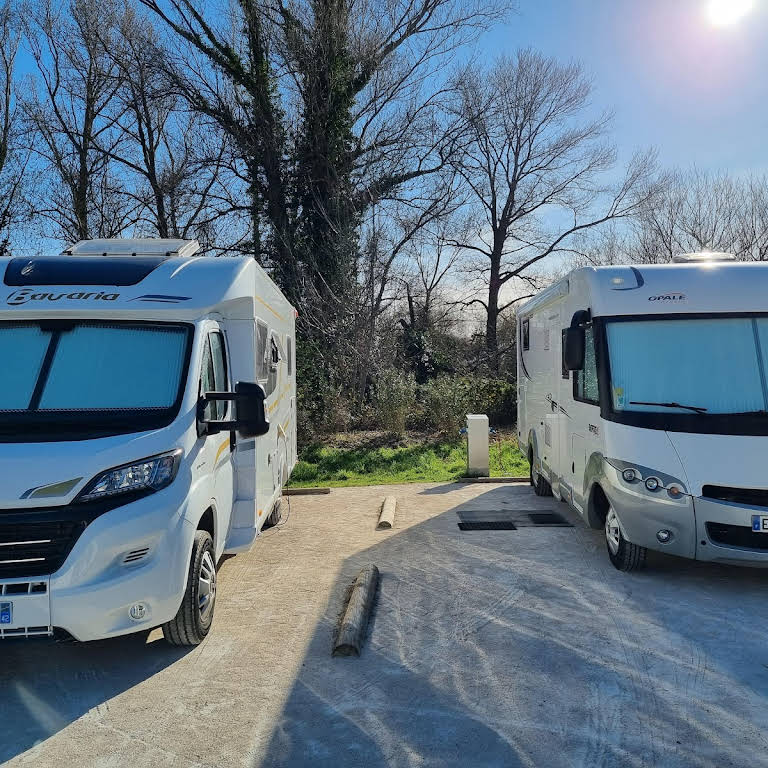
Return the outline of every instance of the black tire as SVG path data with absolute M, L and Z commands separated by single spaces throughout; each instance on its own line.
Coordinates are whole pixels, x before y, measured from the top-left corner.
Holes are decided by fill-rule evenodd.
M 533 461 L 531 461 L 531 475 L 530 480 L 534 490 L 534 492 L 537 496 L 546 497 L 553 495 L 550 483 L 538 472 L 534 471 Z
M 624 537 L 618 524 L 618 519 L 610 507 L 605 522 L 605 533 L 607 550 L 611 563 L 617 570 L 627 572 L 639 570 L 646 566 L 647 548 L 628 542 Z
M 282 497 L 279 497 L 275 503 L 270 514 L 266 519 L 263 526 L 263 529 L 267 529 L 279 525 L 282 520 Z
M 174 619 L 164 624 L 162 628 L 165 639 L 169 644 L 176 646 L 195 646 L 200 644 L 209 632 L 214 616 L 216 589 L 216 579 L 215 556 L 212 539 L 208 531 L 198 530 L 195 535 L 190 562 L 187 583 L 182 602 Z M 207 580 L 213 589 L 209 593 L 210 599 L 202 605 L 201 600 L 206 596 L 201 594 L 206 574 L 210 574 Z

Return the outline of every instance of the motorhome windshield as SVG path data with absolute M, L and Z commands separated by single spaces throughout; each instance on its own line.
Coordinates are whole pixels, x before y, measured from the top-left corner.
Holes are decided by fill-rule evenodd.
M 0 358 L 3 372 L 0 390 L 0 431 L 5 439 L 65 439 L 156 428 L 170 421 L 177 410 L 183 390 L 190 337 L 189 328 L 179 325 L 54 321 L 29 323 L 0 323 Z
M 767 365 L 768 359 L 768 316 L 675 319 L 655 319 L 610 321 L 605 324 L 610 364 L 612 409 L 616 412 L 687 414 L 701 420 L 711 416 L 765 414 L 768 410 Z

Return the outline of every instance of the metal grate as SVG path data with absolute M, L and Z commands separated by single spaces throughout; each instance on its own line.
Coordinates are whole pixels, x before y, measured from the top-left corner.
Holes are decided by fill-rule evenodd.
M 737 488 L 711 485 L 704 485 L 702 491 L 702 496 L 706 498 L 751 506 L 757 506 L 768 507 L 768 490 L 762 489 Z
M 52 636 L 53 634 L 53 627 L 49 626 L 35 626 L 31 627 L 23 627 L 4 629 L 0 628 L 0 639 L 22 638 Z
M 533 513 L 527 513 L 527 517 L 534 526 L 558 527 L 573 527 L 572 523 L 568 522 L 562 515 L 554 512 L 537 512 Z
M 710 539 L 716 543 L 728 546 L 744 548 L 756 550 L 768 550 L 768 534 L 754 531 L 748 527 L 717 523 L 707 522 L 706 527 Z
M 39 576 L 52 574 L 61 567 L 85 527 L 85 522 L 58 522 L 0 523 L 0 578 L 5 578 Z
M 458 526 L 461 531 L 478 531 L 501 530 L 517 530 L 517 526 L 512 521 L 494 520 L 489 521 L 477 521 L 459 522 Z

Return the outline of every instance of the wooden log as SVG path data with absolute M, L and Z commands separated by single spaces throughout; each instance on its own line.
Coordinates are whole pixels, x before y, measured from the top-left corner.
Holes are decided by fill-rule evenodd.
M 329 494 L 331 491 L 330 487 L 311 487 L 309 488 L 287 488 L 282 491 L 284 496 L 313 495 Z
M 340 624 L 333 650 L 333 656 L 360 656 L 361 648 L 363 643 L 379 581 L 379 569 L 372 564 L 363 568 L 358 575 L 352 587 L 347 605 Z
M 396 501 L 395 497 L 389 496 L 384 499 L 381 510 L 379 520 L 377 525 L 377 529 L 390 529 L 393 527 L 396 508 Z
M 503 476 L 501 477 L 462 477 L 458 479 L 458 482 L 465 483 L 515 483 L 529 482 L 529 477 L 519 477 Z

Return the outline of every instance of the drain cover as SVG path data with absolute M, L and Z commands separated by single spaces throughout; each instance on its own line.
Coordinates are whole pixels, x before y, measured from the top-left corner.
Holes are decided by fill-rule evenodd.
M 459 522 L 458 526 L 461 531 L 477 531 L 500 530 L 517 530 L 517 526 L 512 521 L 494 520 L 489 521 L 479 521 Z
M 527 516 L 533 525 L 538 526 L 563 527 L 572 527 L 574 526 L 558 513 L 552 512 L 538 512 L 534 513 L 528 513 Z

